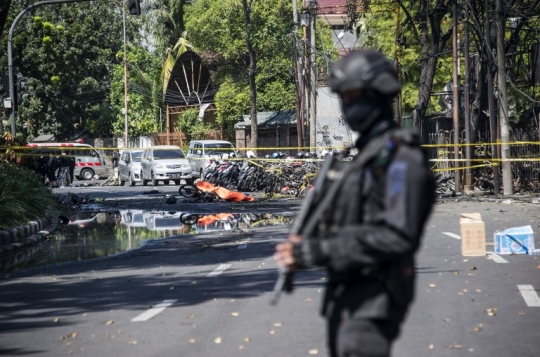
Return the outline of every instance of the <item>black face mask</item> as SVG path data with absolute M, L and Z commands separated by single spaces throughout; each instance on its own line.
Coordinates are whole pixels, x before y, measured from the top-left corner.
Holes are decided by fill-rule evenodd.
M 382 114 L 383 102 L 379 96 L 373 96 L 365 94 L 358 97 L 346 104 L 342 102 L 343 114 L 351 129 L 360 133 L 368 131 L 373 125 L 377 119 Z

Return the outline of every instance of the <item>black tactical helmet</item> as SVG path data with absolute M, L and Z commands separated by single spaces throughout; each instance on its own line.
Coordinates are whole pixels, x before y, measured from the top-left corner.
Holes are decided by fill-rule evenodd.
M 331 71 L 329 80 L 332 91 L 341 93 L 358 89 L 373 90 L 385 96 L 392 97 L 398 93 L 400 89 L 400 84 L 398 80 L 397 74 L 391 62 L 387 59 L 385 55 L 377 51 L 368 49 L 355 51 L 338 61 Z

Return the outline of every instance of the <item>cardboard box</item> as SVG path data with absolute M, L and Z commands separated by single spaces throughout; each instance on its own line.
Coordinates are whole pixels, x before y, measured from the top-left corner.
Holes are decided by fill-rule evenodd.
M 462 245 L 462 256 L 486 256 L 485 224 L 482 220 L 480 213 L 462 213 L 460 217 L 460 225 Z
M 535 250 L 534 234 L 531 225 L 527 226 L 511 228 L 494 234 L 494 251 L 498 254 L 533 254 Z

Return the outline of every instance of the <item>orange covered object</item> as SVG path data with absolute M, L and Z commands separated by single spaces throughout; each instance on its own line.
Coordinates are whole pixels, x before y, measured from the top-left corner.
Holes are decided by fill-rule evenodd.
M 199 181 L 195 184 L 198 189 L 207 192 L 215 192 L 217 196 L 227 201 L 237 202 L 246 201 L 250 202 L 255 200 L 253 197 L 247 196 L 239 192 L 229 190 L 225 188 L 219 186 L 215 186 L 209 182 L 203 181 Z

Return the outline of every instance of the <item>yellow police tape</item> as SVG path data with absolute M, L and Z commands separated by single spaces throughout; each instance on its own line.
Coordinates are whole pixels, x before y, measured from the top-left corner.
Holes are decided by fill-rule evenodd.
M 269 151 L 312 150 L 343 150 L 349 148 L 344 146 L 324 146 L 308 147 L 292 146 L 290 147 L 259 147 L 255 148 L 251 147 L 225 148 L 220 148 L 220 150 L 227 151 L 227 150 L 234 151 L 256 151 L 260 150 Z M 110 147 L 96 147 L 92 148 L 84 147 L 54 147 L 44 146 L 36 147 L 18 146 L 16 147 L 0 147 L 0 149 L 19 149 L 34 150 L 38 149 L 59 150 L 71 150 L 76 148 L 78 150 L 92 150 L 115 151 L 126 150 L 126 148 Z M 420 147 L 429 148 L 439 148 L 468 147 L 473 146 L 484 147 L 496 145 L 504 145 L 500 140 L 494 143 L 462 143 L 456 144 L 452 143 L 430 144 L 424 144 Z M 506 143 L 506 145 L 540 145 L 540 141 L 515 141 Z M 147 147 L 133 147 L 128 150 L 143 150 Z

